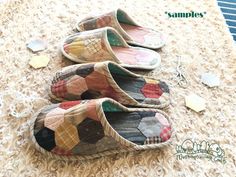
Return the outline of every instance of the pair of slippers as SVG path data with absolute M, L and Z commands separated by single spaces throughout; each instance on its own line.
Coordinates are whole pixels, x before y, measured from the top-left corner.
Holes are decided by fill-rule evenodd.
M 161 147 L 169 142 L 172 135 L 172 127 L 168 115 L 157 108 L 163 108 L 169 105 L 170 95 L 168 85 L 163 81 L 135 74 L 131 72 L 114 62 L 107 61 L 102 62 L 72 65 L 64 68 L 55 75 L 50 86 L 51 90 L 50 96 L 54 99 L 62 102 L 50 105 L 43 108 L 34 116 L 31 131 L 31 137 L 37 149 L 51 157 L 56 157 L 62 159 L 78 160 L 90 159 L 122 152 L 128 152 L 136 150 L 143 150 Z
M 165 40 L 162 34 L 158 32 L 151 29 L 140 26 L 130 17 L 121 8 L 116 10 L 105 14 L 86 18 L 81 21 L 77 24 L 77 30 L 81 32 L 72 35 L 66 38 L 62 43 L 61 50 L 64 56 L 71 60 L 75 62 L 81 63 L 107 61 L 107 60 L 115 62 L 126 68 L 131 68 L 146 69 L 150 70 L 155 68 L 159 66 L 161 62 L 160 55 L 156 52 L 149 49 L 157 49 L 161 47 L 165 44 Z

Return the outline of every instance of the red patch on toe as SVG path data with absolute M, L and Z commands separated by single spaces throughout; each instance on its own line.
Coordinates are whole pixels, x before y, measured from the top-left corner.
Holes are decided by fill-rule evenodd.
M 66 110 L 76 105 L 80 104 L 81 101 L 71 101 L 67 102 L 63 102 L 58 106 L 61 108 Z

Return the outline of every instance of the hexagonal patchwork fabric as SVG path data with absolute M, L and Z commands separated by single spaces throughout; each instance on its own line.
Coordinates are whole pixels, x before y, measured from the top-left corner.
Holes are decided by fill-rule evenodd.
M 77 129 L 74 125 L 70 123 L 66 120 L 62 123 L 56 128 L 55 133 L 55 141 L 57 146 L 65 150 L 71 150 L 75 145 L 79 143 L 80 140 L 78 134 Z
M 45 127 L 41 129 L 35 134 L 35 137 L 37 141 L 37 143 L 45 149 L 49 151 L 50 151 L 56 146 L 55 139 L 55 134 L 54 134 L 55 132 Z
M 67 81 L 67 92 L 74 95 L 80 95 L 86 91 L 88 90 L 88 89 L 85 79 L 83 77 L 76 75 L 72 77 Z M 78 86 L 79 84 L 79 88 Z
M 95 54 L 99 52 L 102 48 L 101 43 L 101 39 L 95 38 L 90 38 L 92 37 L 88 38 L 84 41 L 86 48 L 87 49 L 89 53 Z
M 58 108 L 56 108 L 48 113 L 45 117 L 44 122 L 44 126 L 54 131 L 55 131 L 60 124 L 64 122 L 64 114 L 65 110 L 60 108 L 59 106 Z
M 54 105 L 50 105 L 46 107 L 44 107 L 38 115 L 37 118 L 37 124 L 35 124 L 34 128 L 34 132 L 35 134 L 43 128 L 44 128 L 45 116 L 52 110 L 58 107 L 60 105 L 58 104 L 52 104 Z
M 161 126 L 161 125 L 158 120 L 154 117 L 146 117 L 142 119 L 138 127 L 139 130 L 147 137 L 153 137 L 160 136 Z
M 98 73 L 100 72 L 95 71 L 94 70 L 91 74 L 85 77 L 86 83 L 88 87 L 89 88 L 94 90 L 98 90 L 100 91 L 104 89 L 105 89 L 110 86 L 109 81 L 108 83 L 107 78 L 105 75 Z
M 107 59 L 107 60 L 112 59 L 112 57 L 111 53 L 108 49 L 106 43 L 107 45 L 107 41 L 103 34 L 100 30 L 95 31 L 97 32 L 91 32 L 80 33 L 74 34 L 70 36 L 64 41 L 63 48 L 63 54 L 67 56 L 69 55 L 77 60 L 81 60 L 82 59 L 87 62 L 91 61 L 92 62 L 99 61 Z
M 128 140 L 134 143 L 139 145 L 160 143 L 166 141 L 170 138 L 171 132 L 170 124 L 169 123 L 165 116 L 160 113 L 156 112 L 148 111 L 136 111 L 134 112 L 118 112 L 114 114 L 114 112 L 105 112 L 106 117 L 109 123 L 115 131 L 119 133 L 119 135 Z
M 96 109 L 96 101 L 77 101 L 63 102 L 54 106 L 49 106 L 49 108 L 43 109 L 41 113 L 39 113 L 34 128 L 34 135 L 36 140 L 38 144 L 46 150 L 54 153 L 60 155 L 65 155 L 69 156 L 75 153 L 84 154 L 88 151 L 89 146 L 87 144 L 95 144 L 105 136 L 103 128 L 97 116 Z M 87 148 L 82 148 L 85 143 Z M 76 109 L 76 105 L 79 105 L 78 109 Z M 69 108 L 74 108 L 72 110 Z M 80 147 L 80 150 L 77 148 Z
M 117 144 L 115 140 L 111 137 L 105 137 L 104 131 L 102 126 L 96 114 L 95 106 L 95 101 L 72 101 L 68 102 L 62 102 L 61 104 L 57 104 L 57 107 L 53 106 L 48 106 L 52 109 L 43 110 L 38 116 L 37 121 L 35 125 L 35 137 L 38 144 L 46 150 L 50 151 L 56 154 L 61 155 L 69 156 L 75 154 L 87 155 L 96 152 L 101 152 L 107 149 L 116 148 Z M 70 108 L 75 108 L 76 105 L 81 105 L 80 109 L 70 111 Z M 82 120 L 79 123 L 75 121 L 70 121 L 73 119 L 78 119 Z M 79 110 L 78 113 L 85 112 L 79 115 L 75 112 Z M 85 115 L 93 117 L 94 118 L 86 117 Z M 77 126 L 74 125 L 77 124 Z
M 54 95 L 60 98 L 64 98 L 66 97 L 67 89 L 66 84 L 66 80 L 59 80 L 59 81 L 55 83 L 51 86 L 51 90 L 53 94 L 56 94 Z
M 79 136 L 81 140 L 82 141 L 87 143 L 94 144 L 99 140 L 104 137 L 104 133 L 103 128 L 100 122 L 93 120 L 89 118 L 85 118 L 81 123 L 77 125 L 77 128 Z
M 163 127 L 162 131 L 161 129 L 160 137 L 163 142 L 168 140 L 170 138 L 171 134 L 171 128 L 169 127 Z
M 169 104 L 169 93 L 170 93 L 168 85 L 163 81 L 158 80 L 134 74 L 123 68 L 117 64 L 112 62 L 101 62 L 94 64 L 88 64 L 74 65 L 73 69 L 69 66 L 68 71 L 65 67 L 60 73 L 55 75 L 56 79 L 53 79 L 53 82 L 51 86 L 51 90 L 53 97 L 67 100 L 90 99 L 95 99 L 99 98 L 108 97 L 113 99 L 123 104 L 125 104 L 146 107 L 156 107 Z M 72 74 L 69 73 L 69 69 L 72 69 Z M 64 77 L 68 74 L 68 78 Z M 67 74 L 63 74 L 64 71 Z
M 79 155 L 85 156 L 112 150 L 118 151 L 121 148 L 125 148 L 136 145 L 157 144 L 169 140 L 171 136 L 171 126 L 165 115 L 164 115 L 156 110 L 149 110 L 140 108 L 136 110 L 123 107 L 123 106 L 111 99 L 105 98 L 107 99 L 100 99 L 77 101 L 63 102 L 59 104 L 47 106 L 38 115 L 34 125 L 34 136 L 37 143 L 40 147 L 55 154 L 64 156 Z
M 146 98 L 159 98 L 162 94 L 163 92 L 161 88 L 158 84 L 147 83 L 143 86 L 145 87 L 142 87 L 141 91 Z
M 162 114 L 158 113 L 153 113 L 150 115 L 151 114 L 144 115 L 144 117 L 140 122 L 138 129 L 145 135 L 146 139 L 144 143 L 144 144 L 148 144 L 164 142 L 168 140 L 170 138 L 171 134 L 171 128 L 169 122 Z M 141 114 L 143 114 L 142 112 Z
M 78 75 L 85 78 L 87 76 L 94 71 L 94 64 L 85 64 L 87 65 L 82 65 L 77 68 L 76 73 Z

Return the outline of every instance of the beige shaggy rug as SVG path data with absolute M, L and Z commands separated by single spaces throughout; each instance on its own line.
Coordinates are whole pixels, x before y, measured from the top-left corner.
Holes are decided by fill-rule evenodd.
M 75 0 L 71 1 L 63 0 L 59 1 L 55 0 L 42 1 L 38 0 L 0 0 L 0 109 L 0 176 L 77 176 L 81 177 L 104 176 L 150 176 L 189 176 L 232 177 L 236 175 L 236 122 L 235 118 L 236 112 L 236 63 L 235 46 L 215 1 L 211 0 L 190 1 L 165 0 L 161 1 L 153 0 Z M 168 37 L 166 46 L 159 51 L 162 58 L 162 64 L 161 69 L 143 73 L 164 79 L 172 86 L 172 102 L 169 108 L 165 110 L 171 117 L 175 131 L 175 135 L 171 144 L 163 149 L 122 154 L 81 162 L 68 162 L 49 158 L 34 149 L 29 140 L 29 122 L 34 112 L 44 105 L 50 104 L 47 91 L 51 76 L 59 69 L 73 63 L 62 57 L 58 50 L 59 42 L 68 35 L 73 33 L 74 26 L 77 20 L 84 17 L 87 13 L 102 12 L 118 7 L 123 8 L 141 24 L 164 32 Z M 208 160 L 207 158 L 197 159 L 187 158 L 179 161 L 176 157 L 176 146 L 181 144 L 187 137 L 198 142 L 205 140 L 210 142 L 215 140 L 225 152 L 226 162 L 225 164 Z M 184 96 L 192 92 L 206 99 L 206 110 L 199 114 L 185 107 Z M 188 80 L 187 88 L 179 87 L 174 80 L 177 56 L 181 56 L 182 66 Z M 220 86 L 216 88 L 209 88 L 200 83 L 200 75 L 205 72 L 212 72 L 219 76 L 221 80 Z M 35 38 L 42 38 L 48 42 L 48 48 L 38 54 L 34 54 L 26 48 L 26 43 Z M 28 63 L 31 57 L 40 54 L 50 57 L 50 62 L 47 68 L 34 70 Z M 169 18 L 165 12 L 206 12 L 203 18 Z

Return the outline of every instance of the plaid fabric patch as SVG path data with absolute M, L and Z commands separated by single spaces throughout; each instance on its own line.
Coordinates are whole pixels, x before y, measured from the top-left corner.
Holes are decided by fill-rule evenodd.
M 52 93 L 58 97 L 60 97 L 64 98 L 67 92 L 66 85 L 66 81 L 64 80 L 59 80 L 61 81 L 56 82 L 58 83 L 52 84 L 51 89 Z
M 89 53 L 94 54 L 99 52 L 102 48 L 101 43 L 101 39 L 89 38 L 84 41 L 86 48 L 87 49 Z
M 64 149 L 65 150 L 71 150 L 75 145 L 79 143 L 79 138 L 77 130 L 75 126 L 70 123 L 66 121 L 65 121 L 56 129 L 55 133 L 55 137 L 56 145 L 59 147 Z
M 155 137 L 149 137 L 145 140 L 144 144 L 155 144 L 163 142 L 161 141 L 163 140 L 159 137 L 157 136 Z
M 168 141 L 166 140 L 170 139 L 171 135 L 171 127 L 164 127 L 161 132 L 160 135 L 160 136 L 163 142 L 164 141 Z

